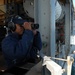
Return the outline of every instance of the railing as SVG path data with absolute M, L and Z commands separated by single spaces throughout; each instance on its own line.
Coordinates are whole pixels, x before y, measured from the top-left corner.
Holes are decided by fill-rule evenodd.
M 56 58 L 54 57 L 49 57 L 45 55 L 40 51 L 40 56 L 42 57 L 43 61 L 43 66 L 46 65 L 46 68 L 50 71 L 52 75 L 61 75 L 65 72 L 67 71 L 67 74 L 67 75 L 71 75 L 71 70 L 73 61 L 74 61 L 73 57 L 69 56 L 67 56 L 67 59 Z M 62 67 L 52 60 L 51 59 L 59 60 L 64 61 L 68 62 L 67 63 L 67 70 L 65 69 L 62 69 Z

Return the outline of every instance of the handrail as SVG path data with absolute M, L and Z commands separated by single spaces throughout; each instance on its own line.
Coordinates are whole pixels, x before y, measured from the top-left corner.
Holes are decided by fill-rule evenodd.
M 67 56 L 67 59 L 58 58 L 52 57 L 49 57 L 43 54 L 42 49 L 39 54 L 40 54 L 40 55 L 43 60 L 43 66 L 46 65 L 46 67 L 52 74 L 53 75 L 62 75 L 62 72 L 63 74 L 66 70 L 67 71 L 67 75 L 71 75 L 71 72 L 72 64 L 74 61 L 73 57 L 71 56 Z M 63 69 L 62 68 L 62 67 L 52 60 L 51 59 L 51 58 L 54 59 L 64 61 L 68 62 L 67 63 L 67 70 Z M 57 71 L 56 69 L 57 66 Z
M 5 12 L 0 9 L 0 10 L 2 13 L 7 14 Z

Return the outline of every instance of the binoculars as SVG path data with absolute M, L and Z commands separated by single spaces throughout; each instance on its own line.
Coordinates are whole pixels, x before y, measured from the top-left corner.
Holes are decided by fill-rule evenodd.
M 31 28 L 34 30 L 39 28 L 39 24 L 31 24 Z

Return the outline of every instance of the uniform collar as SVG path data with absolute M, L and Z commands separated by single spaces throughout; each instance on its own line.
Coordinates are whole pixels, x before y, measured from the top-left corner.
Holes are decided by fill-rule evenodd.
M 18 34 L 14 32 L 15 33 L 9 32 L 9 35 L 13 37 L 14 38 L 15 38 L 19 39 L 19 35 Z

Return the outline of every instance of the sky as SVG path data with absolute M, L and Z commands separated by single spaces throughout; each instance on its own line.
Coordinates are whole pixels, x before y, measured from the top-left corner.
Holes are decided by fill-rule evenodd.
M 75 0 L 73 0 L 73 4 L 75 8 Z

